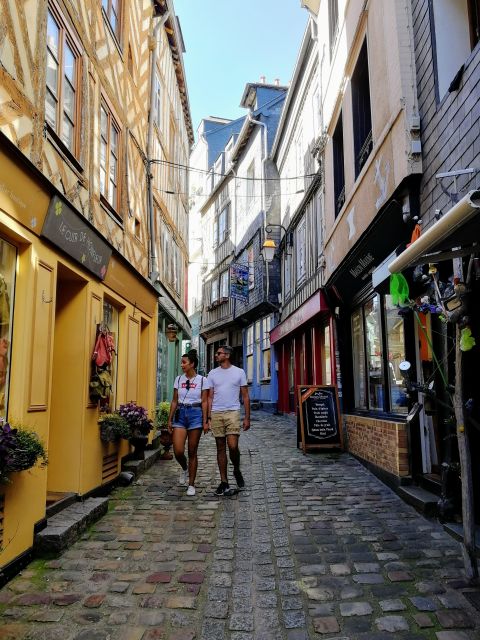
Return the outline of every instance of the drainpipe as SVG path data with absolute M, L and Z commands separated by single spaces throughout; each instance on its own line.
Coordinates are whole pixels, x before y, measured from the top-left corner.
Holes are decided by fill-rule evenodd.
M 148 128 L 146 146 L 147 158 L 146 162 L 147 176 L 147 202 L 150 237 L 149 277 L 154 283 L 158 275 L 155 241 L 154 226 L 153 184 L 152 163 L 152 150 L 153 136 L 154 114 L 153 115 L 155 97 L 154 92 L 155 74 L 160 31 L 165 24 L 171 13 L 167 10 L 154 27 L 152 38 L 153 44 L 151 60 L 150 79 L 150 100 L 148 120 Z

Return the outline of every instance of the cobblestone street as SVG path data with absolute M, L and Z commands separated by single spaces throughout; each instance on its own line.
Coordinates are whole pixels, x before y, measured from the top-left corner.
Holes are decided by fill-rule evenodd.
M 451 640 L 480 639 L 480 616 L 463 595 L 462 580 L 463 564 L 459 545 L 435 522 L 424 519 L 347 454 L 302 455 L 295 447 L 295 425 L 290 419 L 254 412 L 251 432 L 241 436 L 242 462 L 247 488 L 232 498 L 214 498 L 213 492 L 218 482 L 213 438 L 202 437 L 196 497 L 188 498 L 177 484 L 179 466 L 173 461 L 160 461 L 130 487 L 116 490 L 110 497 L 110 512 L 60 558 L 36 561 L 0 591 L 0 639 L 25 640 L 302 640 L 320 638 L 379 640 L 385 638 Z

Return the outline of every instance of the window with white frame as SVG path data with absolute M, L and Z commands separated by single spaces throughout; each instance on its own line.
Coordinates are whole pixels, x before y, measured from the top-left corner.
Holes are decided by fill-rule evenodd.
M 211 303 L 213 304 L 217 302 L 219 297 L 219 280 L 220 279 L 216 278 L 212 281 L 211 296 Z
M 248 279 L 249 285 L 249 290 L 254 289 L 255 283 L 255 275 L 254 266 L 255 268 L 254 259 L 254 255 L 253 244 L 247 248 L 248 265 L 249 277 L 248 275 L 249 281 Z
M 227 204 L 227 206 L 223 207 L 218 216 L 217 221 L 217 229 L 218 235 L 217 244 L 219 245 L 223 243 L 228 236 L 228 212 L 229 208 Z
M 223 300 L 228 300 L 229 292 L 229 271 L 227 270 L 221 274 L 220 279 L 220 298 Z
M 302 282 L 306 276 L 306 221 L 304 216 L 297 226 L 295 232 L 296 270 L 296 278 L 297 284 Z
M 253 354 L 254 348 L 254 325 L 252 325 L 246 329 L 246 367 L 247 381 L 252 383 L 253 377 L 253 372 L 254 358 Z
M 103 101 L 101 105 L 100 122 L 100 191 L 101 195 L 115 211 L 119 208 L 119 152 L 120 128 L 116 122 L 112 112 Z
M 463 64 L 480 40 L 480 0 L 430 0 L 431 11 L 433 15 L 438 97 L 441 100 L 449 90 L 452 81 Z
M 270 315 L 262 319 L 262 337 L 261 341 L 262 357 L 262 364 L 263 368 L 262 379 L 271 379 L 271 356 L 270 333 L 272 326 L 272 316 Z

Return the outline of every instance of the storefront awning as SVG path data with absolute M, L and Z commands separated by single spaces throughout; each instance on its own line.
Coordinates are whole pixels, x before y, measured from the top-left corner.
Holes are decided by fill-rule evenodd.
M 273 344 L 283 339 L 289 334 L 299 328 L 319 313 L 329 312 L 329 307 L 325 295 L 322 290 L 319 290 L 297 309 L 273 329 L 270 333 L 270 343 Z
M 389 273 L 397 273 L 418 264 L 433 263 L 480 251 L 480 190 L 473 190 L 466 195 L 396 258 L 388 266 Z

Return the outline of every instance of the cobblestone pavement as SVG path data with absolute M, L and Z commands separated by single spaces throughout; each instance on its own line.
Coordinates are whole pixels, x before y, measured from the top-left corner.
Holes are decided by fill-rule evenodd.
M 241 436 L 242 466 L 248 488 L 232 498 L 216 498 L 212 495 L 218 480 L 213 439 L 202 437 L 197 495 L 189 499 L 177 484 L 178 466 L 174 462 L 160 461 L 133 485 L 112 493 L 110 512 L 60 558 L 48 561 L 37 560 L 0 591 L 0 640 L 303 640 L 317 638 L 345 640 L 421 639 L 442 640 L 472 640 L 480 638 L 480 615 L 463 594 L 461 548 L 437 524 L 421 517 L 347 454 L 302 454 L 295 448 L 295 427 L 291 419 L 255 412 L 251 431 Z

